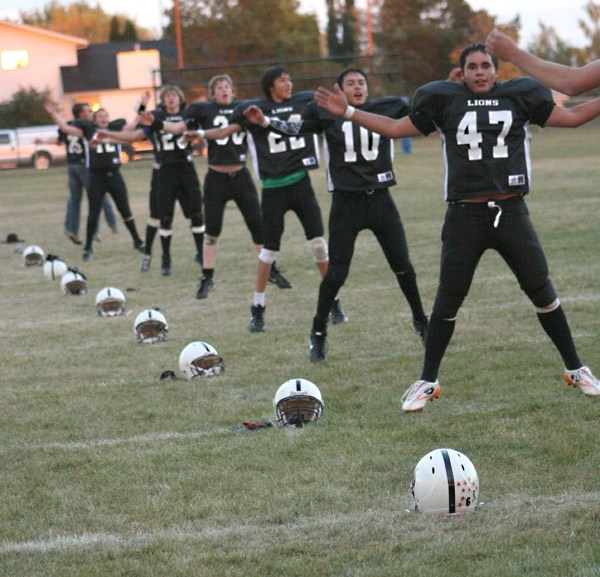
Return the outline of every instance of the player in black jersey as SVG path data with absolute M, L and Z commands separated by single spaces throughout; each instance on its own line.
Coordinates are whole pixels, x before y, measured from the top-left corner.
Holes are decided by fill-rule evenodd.
M 439 285 L 429 323 L 422 377 L 410 387 L 402 398 L 404 412 L 421 411 L 428 400 L 439 397 L 440 387 L 437 379 L 440 364 L 453 333 L 458 311 L 469 290 L 479 259 L 487 249 L 496 250 L 508 264 L 534 306 L 540 323 L 560 353 L 565 366 L 564 377 L 568 384 L 578 387 L 588 396 L 600 396 L 600 383 L 579 359 L 566 318 L 549 277 L 547 261 L 530 219 L 523 197 L 529 192 L 530 170 L 527 127 L 530 122 L 541 126 L 576 127 L 600 115 L 600 98 L 570 109 L 554 105 L 550 90 L 531 78 L 518 78 L 504 82 L 496 82 L 497 60 L 486 53 L 484 44 L 473 44 L 463 51 L 460 58 L 463 82 L 436 81 L 419 88 L 413 100 L 411 115 L 395 120 L 350 107 L 338 86 L 334 93 L 320 87 L 315 96 L 318 104 L 331 112 L 390 138 L 424 135 L 439 131 L 443 139 L 446 168 L 445 194 L 448 205 L 443 231 L 441 267 Z
M 320 285 L 317 309 L 310 335 L 310 358 L 313 363 L 325 360 L 327 345 L 327 320 L 336 296 L 347 279 L 357 237 L 361 230 L 371 230 L 376 237 L 397 280 L 411 308 L 414 328 L 424 341 L 427 328 L 427 319 L 422 306 L 414 269 L 410 260 L 404 229 L 399 213 L 388 189 L 396 183 L 392 160 L 393 141 L 368 131 L 320 108 L 313 101 L 304 108 L 299 122 L 293 123 L 267 118 L 257 106 L 246 109 L 246 116 L 252 121 L 292 135 L 323 133 L 328 154 L 327 176 L 333 199 L 329 219 L 329 268 Z M 336 81 L 352 105 L 393 118 L 402 118 L 410 112 L 410 106 L 401 97 L 388 97 L 368 101 L 368 84 L 366 75 L 361 69 L 351 68 L 343 71 Z
M 64 226 L 65 235 L 75 244 L 79 245 L 83 244 L 79 237 L 81 205 L 84 188 L 89 198 L 89 174 L 88 161 L 89 153 L 87 140 L 78 136 L 66 134 L 59 128 L 57 138 L 53 140 L 36 139 L 35 144 L 65 144 L 66 148 L 69 195 L 65 217 Z M 93 112 L 88 103 L 78 102 L 73 105 L 72 112 L 74 119 L 87 120 L 91 121 Z M 109 197 L 105 196 L 102 207 L 106 221 L 112 231 L 117 232 L 115 215 Z M 73 125 L 73 120 L 68 122 Z
M 163 132 L 162 127 L 165 122 L 176 123 L 181 121 L 185 105 L 183 92 L 177 86 L 167 85 L 159 92 L 160 106 L 150 114 L 153 119 L 152 138 L 157 155 L 157 160 L 160 165 L 156 178 L 157 196 L 157 212 L 160 217 L 159 234 L 163 251 L 161 274 L 168 276 L 171 271 L 170 245 L 173 232 L 172 226 L 176 199 L 180 203 L 184 216 L 190 220 L 190 226 L 196 249 L 197 260 L 201 261 L 202 257 L 203 237 L 205 229 L 202 207 L 202 197 L 199 179 L 193 161 L 192 144 L 174 134 Z
M 581 94 L 600 86 L 600 58 L 579 67 L 569 66 L 544 60 L 522 49 L 507 35 L 495 28 L 488 36 L 486 40 L 486 50 L 496 57 L 513 63 L 527 74 L 535 78 L 544 84 L 566 95 L 573 96 Z
M 204 202 L 206 225 L 203 254 L 203 274 L 197 294 L 197 299 L 205 299 L 214 288 L 214 270 L 218 249 L 218 240 L 222 231 L 225 206 L 230 200 L 234 201 L 242 214 L 257 252 L 261 250 L 263 243 L 261 209 L 257 191 L 251 175 L 246 166 L 247 152 L 246 131 L 240 131 L 220 139 L 208 141 L 208 170 L 204 182 Z M 230 118 L 239 101 L 234 100 L 234 88 L 232 78 L 226 74 L 221 74 L 209 79 L 208 86 L 210 100 L 196 102 L 189 105 L 184 112 L 185 126 L 179 128 L 184 130 L 191 126 L 208 129 L 228 126 Z M 291 284 L 282 276 L 273 263 L 269 280 L 281 288 L 291 288 Z
M 67 134 L 83 137 L 90 142 L 89 155 L 90 182 L 89 195 L 89 212 L 87 222 L 86 241 L 84 247 L 83 260 L 90 261 L 93 255 L 93 242 L 105 194 L 110 193 L 123 220 L 132 237 L 134 249 L 143 251 L 143 242 L 138 234 L 129 204 L 127 188 L 119 169 L 121 163 L 120 156 L 120 145 L 94 141 L 94 136 L 98 130 L 120 130 L 127 126 L 126 120 L 121 119 L 110 122 L 108 113 L 105 109 L 101 108 L 94 112 L 92 122 L 86 120 L 74 121 L 72 125 L 67 124 L 61 116 L 55 103 L 47 101 L 45 107 L 59 127 Z

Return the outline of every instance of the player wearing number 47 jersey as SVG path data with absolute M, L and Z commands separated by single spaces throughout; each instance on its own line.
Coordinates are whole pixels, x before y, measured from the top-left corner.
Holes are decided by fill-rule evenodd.
M 483 44 L 473 44 L 463 51 L 460 58 L 463 82 L 438 81 L 423 86 L 415 94 L 410 115 L 396 121 L 349 106 L 339 86 L 334 93 L 320 87 L 315 96 L 319 105 L 360 125 L 391 138 L 425 135 L 438 131 L 442 137 L 447 170 L 445 193 L 448 204 L 442 236 L 442 257 L 439 285 L 429 324 L 422 376 L 404 393 L 402 409 L 406 412 L 421 411 L 428 400 L 439 397 L 438 369 L 454 330 L 456 315 L 469 290 L 479 259 L 487 249 L 496 250 L 513 271 L 522 289 L 533 303 L 540 323 L 560 353 L 565 366 L 564 377 L 568 384 L 578 387 L 588 396 L 600 396 L 600 383 L 587 367 L 583 366 L 575 348 L 567 321 L 549 277 L 546 259 L 530 220 L 524 198 L 530 184 L 527 126 L 531 123 L 543 126 L 576 127 L 600 115 L 600 98 L 570 109 L 554 105 L 550 91 L 532 78 L 523 78 L 496 83 L 497 61 L 486 52 Z
M 246 116 L 259 124 L 293 135 L 323 133 L 328 159 L 327 173 L 332 202 L 329 220 L 329 268 L 320 285 L 317 309 L 310 335 L 310 359 L 314 362 L 325 361 L 328 314 L 339 291 L 347 279 L 357 237 L 361 230 L 368 229 L 374 233 L 411 308 L 414 328 L 424 338 L 427 328 L 427 318 L 423 310 L 414 269 L 410 261 L 406 239 L 399 213 L 388 188 L 396 183 L 392 161 L 393 142 L 318 107 L 314 101 L 303 109 L 300 121 L 295 123 L 266 118 L 258 107 L 248 107 Z M 349 101 L 364 110 L 375 112 L 394 118 L 401 118 L 409 113 L 411 107 L 400 97 L 387 97 L 369 102 L 367 77 L 362 70 L 350 68 L 342 72 L 337 81 Z

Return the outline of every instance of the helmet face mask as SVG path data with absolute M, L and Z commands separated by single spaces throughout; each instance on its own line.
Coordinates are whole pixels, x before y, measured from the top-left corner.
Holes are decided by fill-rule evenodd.
M 113 317 L 125 314 L 126 299 L 123 293 L 119 289 L 112 287 L 106 287 L 99 292 L 96 297 L 96 307 L 98 314 L 103 317 Z
M 24 249 L 23 254 L 24 266 L 43 266 L 45 259 L 45 255 L 43 249 L 37 245 L 30 245 Z
M 210 344 L 200 341 L 189 343 L 180 353 L 179 364 L 180 370 L 188 381 L 198 377 L 211 377 L 220 375 L 225 369 L 223 358 L 218 353 Z
M 301 427 L 306 423 L 318 421 L 322 415 L 324 403 L 320 392 L 317 386 L 313 383 L 305 379 L 298 378 L 287 381 L 279 387 L 273 402 L 278 425 Z
M 84 276 L 80 273 L 75 271 L 69 270 L 62 276 L 61 283 L 62 292 L 65 296 L 72 295 L 83 295 L 87 294 L 87 282 Z
M 463 454 L 452 449 L 437 449 L 424 456 L 416 466 L 410 488 L 413 496 L 415 510 L 424 513 L 430 513 L 450 515 L 469 513 L 473 512 L 477 506 L 479 494 L 479 481 L 477 472 L 471 461 Z
M 156 309 L 149 309 L 140 313 L 137 317 L 134 323 L 134 332 L 139 343 L 152 344 L 158 342 L 162 342 L 167 340 L 168 324 L 164 316 Z

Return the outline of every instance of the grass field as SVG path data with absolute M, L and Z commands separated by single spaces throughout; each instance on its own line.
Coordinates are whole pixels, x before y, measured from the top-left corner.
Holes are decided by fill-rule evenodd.
M 122 224 L 117 236 L 103 223 L 93 262 L 81 262 L 81 249 L 69 243 L 62 231 L 66 193 L 66 168 L 60 166 L 41 173 L 26 169 L 0 172 L 1 238 L 12 232 L 77 266 L 89 277 L 88 296 L 63 297 L 58 283 L 45 280 L 39 268 L 25 268 L 13 245 L 0 244 L 1 364 L 0 576 L 139 577 L 401 577 L 600 576 L 600 403 L 563 384 L 561 359 L 538 324 L 535 313 L 500 257 L 489 252 L 481 262 L 441 370 L 442 397 L 417 415 L 402 415 L 399 396 L 419 376 L 424 349 L 411 329 L 410 312 L 370 232 L 360 236 L 350 276 L 340 296 L 351 322 L 330 329 L 328 362 L 315 366 L 308 361 L 307 338 L 315 308 L 319 280 L 295 216 L 289 215 L 279 265 L 293 284 L 292 291 L 268 287 L 265 334 L 249 334 L 247 326 L 257 260 L 237 208 L 228 207 L 216 273 L 216 289 L 205 302 L 195 300 L 199 267 L 192 261 L 195 250 L 185 221 L 178 213 L 175 226 L 173 276 L 160 277 L 157 257 L 149 273 L 139 273 L 140 258 Z M 580 129 L 536 131 L 533 142 L 534 187 L 527 201 L 550 264 L 551 272 L 583 360 L 599 373 L 600 240 L 599 129 L 597 125 Z M 415 140 L 411 156 L 398 155 L 394 196 L 400 208 L 427 312 L 436 290 L 443 213 L 441 152 L 438 139 Z M 414 514 L 408 487 L 417 461 L 437 447 L 450 447 L 468 454 L 479 472 L 481 508 L 468 517 L 442 518 Z M 272 398 L 281 383 L 298 375 L 318 384 L 326 402 L 323 422 L 300 429 L 236 430 L 245 419 L 272 418 Z M 178 370 L 179 351 L 193 340 L 208 340 L 225 358 L 226 372 L 217 378 L 195 382 L 158 379 L 164 369 Z M 135 343 L 132 322 L 140 310 L 158 305 L 171 326 L 167 343 L 148 346 Z M 123 167 L 140 232 L 145 227 L 150 164 L 145 160 Z M 125 292 L 129 315 L 110 319 L 96 316 L 95 293 L 112 284 Z M 326 216 L 330 202 L 321 168 L 312 178 Z M 198 159 L 198 170 L 203 177 L 206 161 Z

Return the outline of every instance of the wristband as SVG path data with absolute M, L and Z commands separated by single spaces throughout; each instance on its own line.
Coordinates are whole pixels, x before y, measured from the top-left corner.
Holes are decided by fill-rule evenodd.
M 151 125 L 151 129 L 154 131 L 162 131 L 164 127 L 164 121 L 159 119 L 155 119 Z
M 196 132 L 198 136 L 200 139 L 204 139 L 205 137 L 205 130 L 201 129 L 198 129 Z
M 267 128 L 270 124 L 270 119 L 266 116 L 265 115 L 263 122 L 261 122 L 260 126 L 263 128 Z
M 350 120 L 354 114 L 355 112 L 355 107 L 348 105 L 346 109 L 343 114 L 343 117 L 348 120 Z

